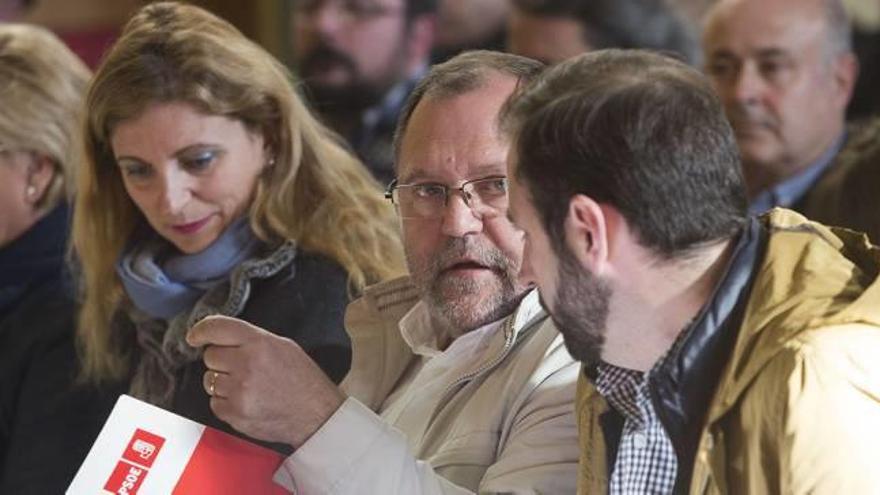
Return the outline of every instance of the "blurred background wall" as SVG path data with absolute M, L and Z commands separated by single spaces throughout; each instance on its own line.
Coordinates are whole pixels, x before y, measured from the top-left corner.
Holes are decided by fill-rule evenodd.
M 122 26 L 135 10 L 147 2 L 143 0 L 0 0 L 0 21 L 24 22 L 42 25 L 56 32 L 94 68 L 102 51 L 115 39 Z M 192 0 L 188 3 L 199 5 L 219 15 L 234 24 L 246 35 L 259 43 L 282 60 L 287 60 L 288 46 L 289 0 Z
M 48 27 L 57 33 L 92 67 L 96 66 L 101 54 L 112 42 L 131 13 L 149 0 L 0 0 L 0 21 L 30 22 Z M 298 0 L 190 0 L 195 4 L 202 6 L 230 21 L 246 35 L 259 43 L 281 60 L 289 63 L 291 48 L 290 25 L 291 5 Z M 880 112 L 880 91 L 875 90 L 880 78 L 880 58 L 880 0 L 842 0 L 854 21 L 855 50 L 862 63 L 861 75 L 851 107 L 866 111 L 850 111 L 851 119 Z M 703 14 L 716 0 L 665 0 L 677 7 L 699 29 Z M 447 1 L 451 5 L 460 4 L 463 0 L 439 0 L 441 14 Z M 496 3 L 501 0 L 464 0 L 468 2 Z M 438 33 L 438 45 L 444 40 L 443 33 Z

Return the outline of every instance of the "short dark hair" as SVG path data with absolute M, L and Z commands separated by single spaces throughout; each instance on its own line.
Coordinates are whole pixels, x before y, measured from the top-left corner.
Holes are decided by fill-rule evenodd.
M 564 249 L 564 224 L 571 198 L 579 193 L 618 209 L 634 231 L 640 243 L 664 260 L 680 259 L 701 246 L 734 236 L 746 220 L 747 200 L 735 138 L 718 99 L 708 81 L 698 71 L 677 60 L 647 51 L 614 49 L 585 53 L 548 70 L 507 104 L 502 114 L 503 129 L 513 138 L 518 157 L 515 177 L 524 183 L 556 249 Z
M 513 0 L 513 5 L 522 12 L 535 16 L 571 18 L 579 22 L 583 29 L 586 43 L 593 49 L 618 48 L 648 49 L 675 54 L 694 66 L 698 65 L 701 54 L 696 30 L 675 8 L 663 0 Z
M 476 50 L 462 53 L 441 64 L 434 65 L 410 94 L 400 113 L 395 131 L 393 148 L 396 168 L 402 139 L 413 112 L 420 101 L 427 96 L 431 97 L 448 98 L 464 94 L 484 86 L 491 74 L 502 74 L 517 78 L 520 84 L 526 84 L 535 78 L 544 68 L 544 64 L 529 58 L 513 54 L 483 50 Z

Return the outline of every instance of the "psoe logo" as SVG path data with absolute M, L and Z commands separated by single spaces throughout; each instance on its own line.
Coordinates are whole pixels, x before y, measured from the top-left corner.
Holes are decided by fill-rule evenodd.
M 135 495 L 138 491 L 165 442 L 165 438 L 141 429 L 136 429 L 122 454 L 122 458 L 117 464 L 104 487 L 109 492 L 120 495 Z
M 145 441 L 137 439 L 133 445 L 131 449 L 138 453 L 141 459 L 148 460 L 152 457 L 156 450 L 155 445 Z
M 127 447 L 123 453 L 123 459 L 142 466 L 148 468 L 152 467 L 154 461 L 158 455 L 160 450 L 165 442 L 164 438 L 149 432 L 138 428 L 134 433 Z
M 136 466 L 120 460 L 117 464 L 107 483 L 105 484 L 104 489 L 112 493 L 120 495 L 136 495 L 148 471 L 147 469 Z

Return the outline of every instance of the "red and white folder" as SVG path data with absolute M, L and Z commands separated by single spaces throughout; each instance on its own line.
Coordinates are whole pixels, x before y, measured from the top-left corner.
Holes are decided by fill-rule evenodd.
M 90 494 L 173 495 L 194 494 L 288 494 L 286 490 L 272 482 L 273 474 L 283 461 L 283 457 L 275 452 L 220 431 L 195 422 L 123 394 L 117 402 L 111 414 L 67 491 L 71 495 Z

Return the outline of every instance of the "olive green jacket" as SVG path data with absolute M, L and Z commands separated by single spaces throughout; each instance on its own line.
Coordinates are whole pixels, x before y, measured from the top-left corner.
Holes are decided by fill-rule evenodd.
M 880 493 L 880 287 L 880 251 L 868 244 L 865 237 L 847 230 L 829 229 L 788 210 L 774 209 L 762 218 L 766 247 L 757 262 L 745 306 L 732 349 L 709 402 L 707 415 L 701 423 L 694 460 L 689 490 L 690 494 L 859 494 Z M 582 375 L 576 400 L 581 446 L 579 493 L 606 494 L 608 483 L 608 462 L 600 417 L 609 406 Z

